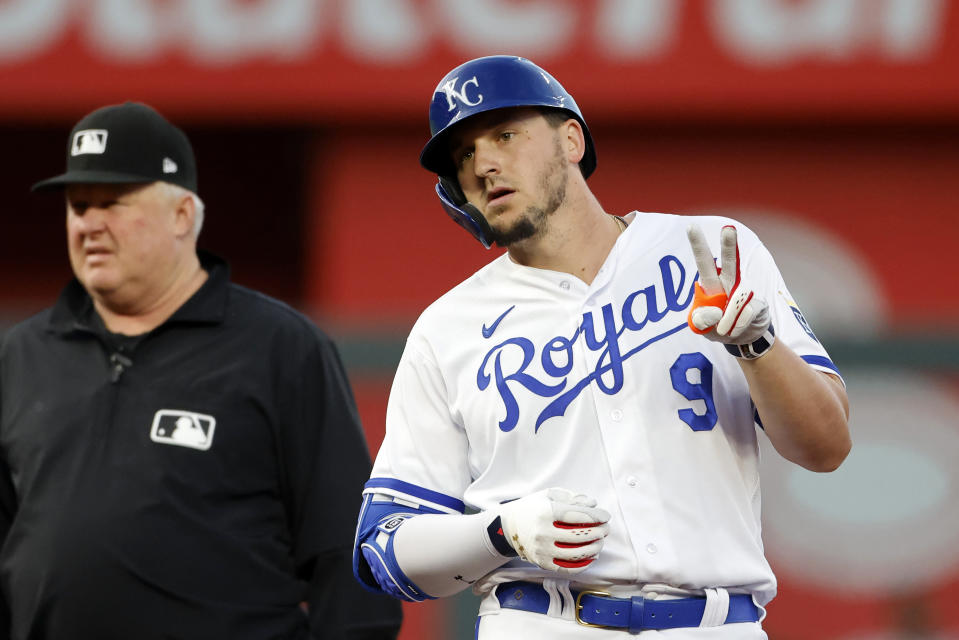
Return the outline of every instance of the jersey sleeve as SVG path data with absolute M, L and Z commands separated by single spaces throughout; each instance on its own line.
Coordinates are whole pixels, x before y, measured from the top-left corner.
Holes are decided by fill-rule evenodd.
M 366 486 L 366 492 L 382 493 L 403 499 L 409 499 L 446 513 L 464 513 L 463 494 L 471 482 L 468 457 L 468 442 L 464 428 L 451 413 L 444 376 L 428 342 L 414 331 L 409 339 L 398 367 L 389 397 L 386 420 L 386 434 L 374 465 L 370 480 Z
M 743 266 L 744 271 L 767 302 L 776 338 L 788 346 L 807 363 L 815 369 L 840 376 L 840 372 L 829 356 L 825 348 L 819 341 L 795 300 L 789 292 L 782 276 L 772 256 L 766 247 L 756 238 L 756 243 L 747 256 Z
M 291 535 L 292 554 L 297 573 L 308 585 L 307 600 L 313 636 L 324 637 L 335 629 L 343 629 L 348 635 L 361 630 L 380 640 L 395 638 L 403 618 L 397 601 L 364 590 L 353 580 L 351 562 L 354 528 L 361 501 L 362 486 L 370 470 L 369 454 L 347 375 L 334 344 L 317 330 L 316 334 L 296 351 L 290 351 L 279 382 L 281 415 L 278 431 L 284 495 Z

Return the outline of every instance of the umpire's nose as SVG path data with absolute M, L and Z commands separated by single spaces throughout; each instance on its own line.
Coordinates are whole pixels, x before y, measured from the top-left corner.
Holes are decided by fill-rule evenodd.
M 81 236 L 95 235 L 106 228 L 107 208 L 94 204 L 81 204 L 77 207 L 71 203 L 67 205 L 68 215 L 68 228 Z

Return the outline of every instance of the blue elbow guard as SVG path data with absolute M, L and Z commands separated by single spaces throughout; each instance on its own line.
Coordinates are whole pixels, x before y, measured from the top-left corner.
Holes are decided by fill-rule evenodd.
M 434 598 L 421 590 L 405 575 L 395 559 L 393 548 L 394 534 L 406 519 L 423 514 L 441 512 L 426 506 L 395 502 L 389 495 L 365 494 L 363 500 L 353 554 L 353 568 L 355 577 L 367 590 L 386 593 L 401 600 L 416 602 Z

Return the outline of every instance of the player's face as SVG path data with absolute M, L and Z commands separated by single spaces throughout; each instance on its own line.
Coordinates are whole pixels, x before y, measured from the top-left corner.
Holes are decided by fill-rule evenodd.
M 177 236 L 182 233 L 182 223 L 178 224 L 176 212 L 178 200 L 160 182 L 149 185 L 69 185 L 66 190 L 68 251 L 72 268 L 77 278 L 95 299 L 109 301 L 113 307 L 136 306 L 169 284 L 177 257 Z
M 502 247 L 542 234 L 548 227 L 549 217 L 565 201 L 569 162 L 562 150 L 559 131 L 548 122 L 538 110 L 527 108 L 497 110 L 478 115 L 463 124 L 452 138 L 453 157 L 458 167 L 457 177 L 467 199 L 482 212 L 491 228 L 493 241 Z

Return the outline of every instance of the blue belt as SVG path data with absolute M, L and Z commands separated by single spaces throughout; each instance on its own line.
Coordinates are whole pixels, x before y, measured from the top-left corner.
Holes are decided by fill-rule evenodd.
M 637 596 L 626 598 L 617 598 L 600 591 L 573 591 L 576 604 L 575 618 L 578 623 L 593 627 L 626 629 L 630 634 L 637 634 L 641 631 L 700 626 L 706 606 L 706 597 L 697 597 L 663 600 L 652 600 Z M 541 584 L 528 582 L 509 582 L 498 585 L 496 595 L 502 608 L 546 614 L 550 603 L 550 595 Z M 724 624 L 759 621 L 759 611 L 749 595 L 738 594 L 729 596 L 729 609 Z

